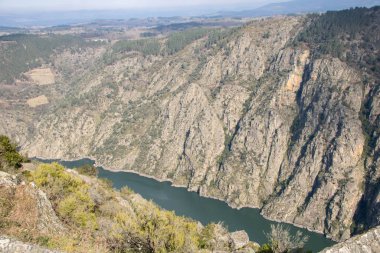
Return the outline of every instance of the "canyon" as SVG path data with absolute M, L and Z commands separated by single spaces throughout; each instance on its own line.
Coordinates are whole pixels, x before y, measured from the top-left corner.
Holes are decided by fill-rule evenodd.
M 49 73 L 49 81 L 41 85 L 26 74 L 37 72 L 29 69 L 12 80 L 1 79 L 0 110 L 0 133 L 10 136 L 19 143 L 22 152 L 31 157 L 71 160 L 89 157 L 110 170 L 130 170 L 162 180 L 169 180 L 176 186 L 182 186 L 203 196 L 220 199 L 237 208 L 246 207 L 260 208 L 263 215 L 269 219 L 291 223 L 322 233 L 337 241 L 342 241 L 380 224 L 380 142 L 379 39 L 380 8 L 356 9 L 329 14 L 305 16 L 284 16 L 253 20 L 239 27 L 201 30 L 190 40 L 187 31 L 179 32 L 187 42 L 170 51 L 170 38 L 146 39 L 156 51 L 142 47 L 122 46 L 117 40 L 106 43 L 85 43 L 73 48 L 55 50 L 36 67 Z M 335 39 L 342 44 L 327 45 L 316 39 L 318 24 L 323 24 L 335 21 L 340 30 Z M 364 19 L 354 31 L 350 24 L 350 15 Z M 4 52 L 17 44 L 3 43 L 0 48 Z M 339 20 L 348 25 L 340 25 Z

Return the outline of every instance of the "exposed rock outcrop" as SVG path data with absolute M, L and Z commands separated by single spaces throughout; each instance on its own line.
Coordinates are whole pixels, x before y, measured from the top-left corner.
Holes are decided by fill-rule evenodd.
M 236 231 L 232 233 L 231 232 L 230 238 L 231 236 L 231 243 L 232 243 L 235 250 L 241 249 L 249 243 L 249 239 L 248 234 L 244 231 Z
M 380 227 L 375 227 L 377 228 L 372 229 L 365 233 L 357 236 L 355 236 L 346 241 L 342 242 L 320 252 L 322 253 L 353 253 L 351 252 L 360 253 L 373 253 L 380 252 Z
M 5 253 L 26 253 L 24 252 L 33 253 L 59 253 L 59 251 L 50 250 L 40 247 L 36 245 L 25 243 L 9 237 L 0 235 L 0 252 Z

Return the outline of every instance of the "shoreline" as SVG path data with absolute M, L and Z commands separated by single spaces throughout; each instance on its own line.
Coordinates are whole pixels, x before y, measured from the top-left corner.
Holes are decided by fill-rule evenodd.
M 124 172 L 133 174 L 160 182 L 165 182 L 169 183 L 173 187 L 186 189 L 189 192 L 197 192 L 195 191 L 191 191 L 184 185 L 180 185 L 174 184 L 172 180 L 168 179 L 163 179 L 143 173 L 132 170 L 128 170 L 108 168 L 103 164 L 97 162 L 95 158 L 86 156 L 84 156 L 81 158 L 70 159 L 54 158 L 49 158 L 38 156 L 36 156 L 31 159 L 50 160 L 68 162 L 72 162 L 85 159 L 91 160 L 94 164 L 95 167 L 100 167 L 105 170 L 112 172 Z M 339 243 L 339 241 L 334 240 L 328 235 L 320 231 L 311 229 L 303 225 L 298 224 L 290 222 L 278 220 L 279 219 L 272 218 L 262 213 L 261 212 L 261 208 L 254 206 L 247 205 L 243 206 L 236 206 L 229 202 L 224 199 L 199 193 L 197 193 L 200 197 L 217 200 L 227 204 L 230 208 L 238 210 L 245 208 L 257 209 L 260 210 L 260 215 L 266 219 L 270 221 L 281 223 L 289 224 L 299 228 L 305 229 L 310 232 L 316 233 L 323 236 L 328 239 L 335 243 Z

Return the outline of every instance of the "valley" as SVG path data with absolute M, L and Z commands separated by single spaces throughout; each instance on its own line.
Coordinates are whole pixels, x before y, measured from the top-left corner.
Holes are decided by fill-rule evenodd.
M 262 245 L 268 242 L 266 235 L 270 232 L 270 225 L 278 224 L 261 217 L 259 209 L 245 208 L 237 210 L 230 207 L 221 201 L 212 199 L 199 197 L 196 193 L 187 191 L 183 188 L 173 187 L 169 182 L 162 182 L 132 173 L 120 171 L 116 172 L 99 167 L 98 177 L 111 180 L 114 188 L 119 189 L 126 186 L 135 192 L 139 194 L 145 199 L 153 201 L 166 210 L 174 211 L 178 215 L 188 217 L 201 222 L 202 224 L 221 223 L 231 232 L 245 230 L 249 236 L 250 240 L 258 243 Z M 305 251 L 310 250 L 317 253 L 327 247 L 332 246 L 334 242 L 325 238 L 321 234 L 315 233 L 289 225 L 284 224 L 290 231 L 293 236 L 299 231 L 303 233 L 303 235 L 308 236 L 308 240 L 305 245 Z M 93 164 L 94 162 L 88 159 L 84 159 L 75 161 L 65 161 L 43 160 L 37 159 L 38 161 L 47 163 L 58 162 L 68 168 L 77 168 L 86 164 Z
M 107 169 L 131 171 L 166 181 L 200 195 L 221 200 L 236 208 L 252 207 L 260 210 L 260 214 L 269 219 L 294 224 L 322 234 L 336 241 L 342 241 L 380 225 L 380 139 L 380 91 L 379 87 L 380 69 L 379 47 L 380 7 L 368 8 L 359 8 L 322 14 L 279 16 L 246 20 L 231 19 L 174 24 L 165 23 L 163 28 L 132 27 L 122 31 L 118 27 L 102 28 L 100 33 L 89 37 L 91 27 L 52 28 L 23 34 L 11 33 L 0 37 L 0 134 L 8 135 L 20 145 L 20 151 L 30 157 L 66 160 L 79 160 L 88 156 Z

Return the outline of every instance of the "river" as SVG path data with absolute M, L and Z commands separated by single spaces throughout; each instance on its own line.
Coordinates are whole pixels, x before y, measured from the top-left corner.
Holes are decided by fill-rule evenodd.
M 186 216 L 199 221 L 203 224 L 214 222 L 222 222 L 231 232 L 239 230 L 245 230 L 248 234 L 251 240 L 263 244 L 267 242 L 265 234 L 269 232 L 271 224 L 278 224 L 277 222 L 271 221 L 264 218 L 260 213 L 260 209 L 250 208 L 234 209 L 228 206 L 225 202 L 199 196 L 197 193 L 188 191 L 184 188 L 173 187 L 170 182 L 162 182 L 133 173 L 127 172 L 117 172 L 106 170 L 102 167 L 98 167 L 98 178 L 106 178 L 112 181 L 114 188 L 119 189 L 124 186 L 131 188 L 134 192 L 138 193 L 146 199 L 153 201 L 166 210 L 173 210 L 177 215 Z M 290 224 L 282 223 L 284 227 L 288 228 L 293 235 L 298 231 L 302 231 L 303 235 L 308 235 L 309 239 L 305 246 L 305 250 L 310 250 L 317 252 L 336 243 L 320 234 L 296 227 Z M 94 164 L 94 161 L 87 159 L 83 159 L 75 161 L 45 160 L 35 159 L 44 162 L 49 162 L 56 161 L 68 168 L 78 167 L 85 164 Z

